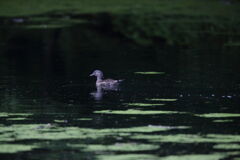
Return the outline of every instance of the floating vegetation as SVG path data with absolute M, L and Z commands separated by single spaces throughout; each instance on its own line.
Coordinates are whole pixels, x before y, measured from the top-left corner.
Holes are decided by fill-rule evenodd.
M 166 73 L 164 72 L 160 72 L 151 71 L 147 72 L 135 72 L 135 74 L 148 75 L 161 75 Z
M 227 156 L 226 155 L 222 153 L 215 153 L 211 154 L 197 154 L 181 155 L 177 155 L 162 157 L 158 159 L 160 160 L 218 160 L 223 158 Z
M 162 106 L 166 104 L 155 104 L 141 103 L 127 103 L 128 106 L 137 106 L 142 107 L 155 106 Z
M 91 121 L 93 119 L 91 118 L 79 118 L 75 120 L 86 121 Z
M 69 121 L 65 120 L 54 120 L 54 122 L 59 123 L 67 123 Z
M 8 113 L 2 112 L 0 112 L 0 118 L 3 117 L 8 117 L 9 116 Z
M 140 160 L 155 160 L 160 158 L 158 157 L 153 155 L 147 154 L 120 154 L 116 155 L 101 155 L 96 158 L 99 160 L 137 160 L 135 159 Z
M 240 158 L 237 157 L 232 160 L 240 160 Z
M 222 123 L 233 122 L 233 120 L 231 119 L 224 119 L 226 120 L 222 119 L 218 119 L 220 120 L 213 120 L 213 122 L 218 123 Z
M 12 113 L 4 112 L 0 112 L 0 118 L 3 117 L 16 116 L 27 116 L 25 117 L 33 115 L 32 113 Z
M 16 118 L 8 118 L 5 120 L 17 121 L 21 120 L 19 121 L 24 120 L 28 120 L 28 118 L 23 117 L 20 117 Z
M 141 151 L 154 150 L 159 148 L 159 146 L 157 145 L 148 144 L 134 143 L 115 143 L 117 144 L 109 145 L 91 144 L 86 145 L 78 144 L 71 144 L 68 146 L 75 148 L 81 148 L 79 149 L 85 148 L 82 150 L 90 152 L 95 151 L 125 151 L 129 152 L 134 151 Z
M 220 149 L 229 150 L 236 149 L 240 149 L 240 144 L 236 144 L 230 143 L 232 144 L 218 144 L 213 146 L 214 149 Z
M 38 146 L 32 145 L 15 144 L 0 144 L 0 153 L 14 153 L 26 151 L 29 151 L 33 149 L 38 148 Z
M 127 114 L 125 115 L 132 114 L 144 115 L 159 114 L 184 114 L 185 112 L 172 111 L 168 111 L 152 110 L 141 110 L 133 109 L 129 109 L 127 110 L 108 110 L 94 111 L 94 113 L 101 114 Z
M 137 139 L 145 139 L 152 142 L 161 142 L 180 143 L 227 143 L 240 142 L 240 135 L 233 135 L 215 134 L 208 134 L 204 136 L 191 134 L 184 134 L 166 135 L 148 135 L 140 134 L 138 135 L 134 135 L 130 138 Z
M 154 101 L 159 101 L 172 102 L 177 101 L 177 99 L 173 99 L 159 98 L 150 98 L 152 99 L 147 99 L 145 100 Z
M 196 114 L 196 116 L 207 118 L 218 118 L 233 117 L 240 117 L 240 114 L 238 113 L 208 113 L 206 114 Z
M 54 126 L 47 124 L 31 124 L 33 125 L 27 124 L 15 124 L 17 125 L 5 126 L 0 126 L 0 141 L 5 142 L 13 142 L 17 140 L 29 140 L 31 139 L 50 140 L 75 139 L 94 139 L 103 138 L 107 136 L 129 136 L 133 133 L 149 133 L 154 132 L 165 131 L 178 128 L 181 129 L 187 127 L 181 126 L 174 127 L 158 126 L 144 126 L 125 128 L 120 128 L 98 129 L 87 128 L 71 127 L 64 127 Z

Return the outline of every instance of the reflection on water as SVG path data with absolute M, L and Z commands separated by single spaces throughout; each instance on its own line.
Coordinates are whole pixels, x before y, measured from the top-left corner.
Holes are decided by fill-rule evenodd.
M 99 85 L 101 86 L 96 86 L 96 91 L 90 93 L 90 95 L 92 95 L 96 101 L 98 101 L 102 100 L 104 94 L 114 94 L 114 93 L 110 91 L 114 91 L 116 92 L 120 91 L 120 89 L 119 85 L 109 85 L 111 86 L 107 85 L 103 86 Z
M 142 47 L 127 43 L 98 32 L 96 30 L 82 27 L 68 28 L 43 31 L 39 30 L 14 30 L 9 38 L 4 41 L 4 45 L 0 45 L 0 157 L 6 159 L 111 159 L 164 159 L 235 159 L 240 156 L 239 143 L 240 143 L 239 128 L 240 109 L 239 107 L 240 87 L 239 64 L 239 54 L 231 50 L 227 51 L 203 49 L 167 49 Z M 89 73 L 95 68 L 101 68 L 111 77 L 125 79 L 124 83 L 119 86 L 95 86 L 95 80 L 89 77 Z M 20 43 L 24 39 L 26 43 Z

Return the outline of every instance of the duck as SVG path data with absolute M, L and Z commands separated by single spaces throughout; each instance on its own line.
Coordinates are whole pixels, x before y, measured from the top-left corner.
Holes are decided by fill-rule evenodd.
M 117 86 L 121 83 L 120 82 L 124 81 L 122 80 L 106 79 L 104 79 L 103 74 L 104 73 L 100 70 L 94 70 L 93 73 L 90 74 L 90 76 L 95 76 L 97 77 L 96 84 L 97 87 L 109 88 Z

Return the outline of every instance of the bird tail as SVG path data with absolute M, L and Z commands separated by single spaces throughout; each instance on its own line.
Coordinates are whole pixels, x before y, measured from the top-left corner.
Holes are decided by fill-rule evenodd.
M 117 80 L 119 83 L 125 80 L 123 79 Z

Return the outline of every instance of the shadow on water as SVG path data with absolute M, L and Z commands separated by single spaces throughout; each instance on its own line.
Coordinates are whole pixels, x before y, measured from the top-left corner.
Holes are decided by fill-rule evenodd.
M 232 159 L 240 156 L 239 116 L 240 118 L 239 99 L 240 94 L 239 55 L 233 50 L 223 50 L 202 48 L 190 49 L 154 47 L 142 47 L 96 29 L 83 25 L 71 27 L 50 29 L 9 29 L 6 38 L 1 37 L 0 52 L 0 140 L 0 156 L 6 159 L 115 159 L 203 159 Z M 95 79 L 88 76 L 95 69 L 103 70 L 107 78 L 125 79 L 118 89 L 103 89 L 95 86 Z

